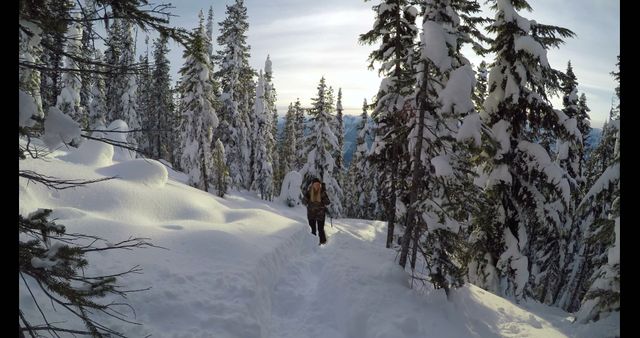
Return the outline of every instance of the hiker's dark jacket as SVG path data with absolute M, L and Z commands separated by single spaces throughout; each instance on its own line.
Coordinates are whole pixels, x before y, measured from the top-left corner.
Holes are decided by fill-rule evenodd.
M 308 219 L 325 219 L 326 206 L 330 204 L 330 201 L 326 192 L 326 188 L 324 182 L 321 187 L 321 202 L 311 202 L 311 186 L 305 191 L 303 198 L 303 204 L 307 206 L 307 215 Z

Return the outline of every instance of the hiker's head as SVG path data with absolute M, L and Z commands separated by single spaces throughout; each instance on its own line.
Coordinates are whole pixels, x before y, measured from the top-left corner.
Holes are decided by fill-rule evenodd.
M 320 179 L 316 178 L 315 177 L 312 181 L 312 185 L 314 189 L 318 190 L 321 186 L 321 182 Z

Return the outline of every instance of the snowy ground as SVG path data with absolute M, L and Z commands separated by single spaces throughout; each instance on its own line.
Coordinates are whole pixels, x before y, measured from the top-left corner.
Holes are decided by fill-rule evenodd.
M 136 236 L 149 237 L 154 244 L 168 249 L 154 248 L 95 254 L 89 257 L 93 265 L 86 273 L 115 273 L 140 264 L 144 273 L 126 278 L 120 282 L 129 289 L 152 287 L 147 291 L 130 294 L 127 300 L 135 309 L 137 316 L 129 318 L 144 325 L 134 325 L 103 319 L 131 337 L 347 337 L 612 337 L 620 334 L 619 314 L 594 324 L 580 325 L 571 323 L 572 314 L 536 303 L 515 304 L 469 284 L 456 291 L 451 302 L 446 300 L 442 291 L 426 288 L 409 288 L 408 276 L 394 262 L 395 252 L 384 248 L 386 226 L 383 222 L 346 219 L 334 220 L 334 228 L 327 219 L 328 244 L 320 248 L 316 238 L 310 235 L 303 207 L 289 208 L 276 202 L 265 202 L 248 193 L 235 192 L 222 199 L 183 184 L 185 177 L 164 167 L 156 161 L 135 160 L 114 162 L 114 149 L 108 145 L 87 143 L 79 150 L 53 152 L 46 161 L 30 160 L 20 161 L 20 167 L 56 177 L 92 179 L 115 175 L 120 178 L 71 190 L 53 191 L 21 179 L 19 196 L 20 212 L 25 215 L 39 208 L 53 208 L 57 223 L 66 225 L 69 232 L 80 232 L 101 236 L 113 242 Z M 42 321 L 23 283 L 20 279 L 20 306 L 34 325 Z M 70 317 L 59 309 L 48 317 L 54 321 L 69 321 Z M 51 303 L 40 302 L 40 306 L 51 311 Z M 115 158 L 125 158 L 115 150 Z M 75 325 L 72 320 L 63 325 Z

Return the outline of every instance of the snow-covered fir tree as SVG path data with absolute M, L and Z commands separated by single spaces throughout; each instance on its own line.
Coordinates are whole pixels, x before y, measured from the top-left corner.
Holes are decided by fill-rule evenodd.
M 207 48 L 209 56 L 212 60 L 214 56 L 213 51 L 213 29 L 214 25 L 213 16 L 213 6 L 210 6 L 208 13 L 206 28 L 207 44 Z
M 280 140 L 280 153 L 279 157 L 280 163 L 280 171 L 285 175 L 291 171 L 296 169 L 296 160 L 297 162 L 296 150 L 298 146 L 298 143 L 303 141 L 297 139 L 296 122 L 296 111 L 292 102 L 290 103 L 285 118 L 285 122 L 283 134 Z
M 265 99 L 265 103 L 267 106 L 267 111 L 270 112 L 269 120 L 271 137 L 267 148 L 274 164 L 273 169 L 273 173 L 274 191 L 280 191 L 280 186 L 284 175 L 277 164 L 280 162 L 277 146 L 278 142 L 278 115 L 276 106 L 277 96 L 276 90 L 273 83 L 273 77 L 272 62 L 268 54 L 265 64 L 264 80 L 265 86 L 265 91 L 264 95 Z
M 466 256 L 467 248 L 461 228 L 465 226 L 473 209 L 479 204 L 478 198 L 479 192 L 468 175 L 472 168 L 467 145 L 480 147 L 480 129 L 472 98 L 475 82 L 475 74 L 470 63 L 460 52 L 461 46 L 469 41 L 478 45 L 475 25 L 482 21 L 473 16 L 481 9 L 476 1 L 459 2 L 447 0 L 419 2 L 423 18 L 419 53 L 414 67 L 416 72 L 415 109 L 411 116 L 408 148 L 411 154 L 412 173 L 408 207 L 399 263 L 404 267 L 411 246 L 411 264 L 414 268 L 419 245 L 426 264 L 426 274 L 435 288 L 442 288 L 449 297 L 449 289 L 461 286 L 464 282 L 466 267 L 462 257 Z
M 573 283 L 577 280 L 574 277 L 582 262 L 580 262 L 581 256 L 583 231 L 579 215 L 576 209 L 584 195 L 586 181 L 584 176 L 585 160 L 585 141 L 590 131 L 589 118 L 585 109 L 581 107 L 577 91 L 578 82 L 569 61 L 562 85 L 563 101 L 563 111 L 559 113 L 566 122 L 571 124 L 571 134 L 562 129 L 559 133 L 559 138 L 555 148 L 557 153 L 556 161 L 566 173 L 571 186 L 571 202 L 568 207 L 565 228 L 570 230 L 561 232 L 562 243 L 566 243 L 566 248 L 562 255 L 564 262 L 560 285 L 554 300 L 556 304 L 566 308 L 571 298 L 569 294 L 573 294 L 578 286 Z M 586 135 L 581 133 L 585 131 Z
M 217 139 L 214 146 L 213 155 L 213 163 L 215 188 L 218 196 L 222 198 L 226 194 L 229 180 L 228 171 L 226 164 L 224 146 L 221 141 Z
M 356 140 L 356 146 L 345 181 L 349 183 L 348 193 L 345 193 L 345 207 L 348 211 L 347 215 L 354 218 L 371 219 L 374 215 L 374 206 L 375 200 L 372 200 L 374 189 L 374 182 L 372 179 L 372 174 L 368 159 L 369 149 L 367 142 L 367 138 L 370 134 L 368 119 L 368 106 L 366 98 L 363 103 L 361 119 L 357 127 L 358 134 Z
M 183 118 L 181 126 L 180 141 L 181 150 L 180 167 L 189 176 L 189 184 L 197 188 L 208 191 L 210 178 L 213 176 L 211 162 L 213 157 L 211 149 L 213 133 L 219 122 L 213 106 L 214 100 L 210 78 L 212 68 L 208 53 L 202 13 L 201 11 L 199 27 L 195 29 L 194 36 L 189 47 L 185 49 L 183 56 L 185 63 L 180 70 L 181 79 L 179 89 L 181 96 L 180 112 Z
M 382 208 L 386 214 L 384 218 L 388 223 L 388 232 L 386 246 L 390 248 L 393 238 L 395 223 L 399 218 L 398 211 L 402 212 L 404 207 L 398 196 L 402 189 L 399 185 L 403 184 L 400 178 L 404 176 L 408 154 L 406 144 L 407 131 L 405 125 L 408 121 L 407 98 L 412 94 L 415 83 L 413 71 L 408 65 L 413 64 L 414 44 L 418 31 L 415 23 L 418 12 L 407 0 L 382 0 L 372 8 L 376 14 L 373 28 L 360 36 L 360 41 L 367 44 L 373 44 L 380 41 L 380 45 L 369 55 L 370 68 L 374 68 L 374 63 L 381 63 L 378 72 L 383 78 L 373 104 L 375 108 L 371 114 L 375 123 L 374 132 L 374 139 L 371 152 L 372 170 L 375 174 L 378 186 L 379 198 L 382 202 Z
M 273 143 L 272 133 L 270 120 L 271 118 L 266 95 L 268 87 L 265 79 L 260 69 L 256 90 L 255 111 L 255 138 L 253 141 L 255 146 L 254 151 L 254 179 L 252 183 L 251 189 L 260 193 L 261 198 L 267 200 L 271 200 L 274 191 L 273 174 L 273 162 L 269 149 L 269 145 Z
M 83 59 L 88 60 L 92 59 L 95 55 L 94 40 L 93 33 L 95 35 L 93 25 L 97 13 L 96 8 L 96 0 L 85 0 L 81 7 L 82 16 L 87 19 L 82 22 L 83 27 L 82 34 L 80 52 Z M 82 71 L 80 74 L 81 83 L 80 98 L 80 105 L 85 108 L 85 116 L 83 120 L 84 128 L 89 126 L 88 110 L 86 109 L 90 104 L 92 95 L 91 92 L 93 87 L 92 83 L 94 74 L 91 73 L 92 66 L 83 62 L 78 65 Z
M 610 122 L 610 132 L 615 140 L 611 163 L 593 184 L 580 205 L 589 211 L 584 219 L 587 226 L 584 238 L 587 256 L 583 257 L 594 271 L 585 281 L 587 291 L 582 299 L 577 318 L 580 322 L 585 323 L 591 320 L 598 320 L 606 316 L 611 312 L 620 311 L 620 150 L 619 118 Z
M 95 52 L 95 59 L 96 63 L 93 67 L 96 71 L 93 75 L 90 102 L 88 109 L 89 114 L 88 118 L 89 127 L 93 129 L 103 129 L 106 125 L 106 116 L 107 112 L 105 90 L 106 87 L 103 74 L 101 74 L 102 68 L 99 64 L 103 62 L 103 57 L 101 51 L 96 49 Z
M 136 74 L 130 71 L 135 59 L 135 43 L 133 35 L 133 28 L 132 23 L 128 21 L 123 21 L 123 40 L 121 60 L 121 66 L 128 70 L 124 75 L 124 90 L 120 98 L 122 107 L 120 118 L 126 122 L 130 130 L 137 130 L 141 128 L 141 122 L 138 104 L 138 82 Z M 139 132 L 135 132 L 127 134 L 127 140 L 133 147 L 137 147 L 140 142 L 141 137 Z
M 559 90 L 560 72 L 551 68 L 547 59 L 547 49 L 559 46 L 564 38 L 574 36 L 572 32 L 563 28 L 541 24 L 523 17 L 516 11 L 532 9 L 525 0 L 514 1 L 496 0 L 491 7 L 496 13 L 494 24 L 489 27 L 489 32 L 497 35 L 490 49 L 496 55 L 491 67 L 488 83 L 489 92 L 481 116 L 483 121 L 491 129 L 496 147 L 486 150 L 489 156 L 483 168 L 483 176 L 478 182 L 485 187 L 497 214 L 485 227 L 503 235 L 495 243 L 487 243 L 486 250 L 499 273 L 499 290 L 491 290 L 500 294 L 520 299 L 530 296 L 548 304 L 552 304 L 557 295 L 562 273 L 564 245 L 560 234 L 566 230 L 568 206 L 571 202 L 571 191 L 567 174 L 552 159 L 547 147 L 539 143 L 544 138 L 550 140 L 557 139 L 559 132 L 575 134 L 574 126 L 558 110 L 554 110 L 546 94 Z
M 80 70 L 78 62 L 74 59 L 81 56 L 82 36 L 82 26 L 80 22 L 73 22 L 68 28 L 66 35 L 66 42 L 65 51 L 67 55 L 64 59 L 64 68 L 68 69 L 62 73 L 61 90 L 56 102 L 56 106 L 61 112 L 70 116 L 75 121 L 82 125 L 86 125 L 85 109 L 80 104 L 80 92 L 82 88 L 81 79 L 78 72 L 73 70 Z M 77 12 L 74 18 L 79 21 L 80 16 Z
M 105 79 L 106 87 L 106 101 L 108 110 L 107 121 L 109 123 L 117 119 L 123 119 L 122 112 L 122 103 L 121 98 L 126 84 L 126 80 L 125 76 L 126 66 L 122 57 L 124 44 L 124 31 L 122 19 L 114 19 L 112 23 L 107 30 L 107 38 L 105 44 L 105 54 L 104 52 L 105 63 L 111 67 L 112 71 L 108 72 Z
M 610 120 L 604 124 L 600 142 L 593 151 L 587 163 L 587 184 L 589 188 L 577 209 L 576 226 L 576 234 L 580 236 L 575 242 L 575 257 L 572 263 L 566 270 L 568 277 L 560 295 L 557 305 L 571 312 L 578 310 L 577 319 L 581 322 L 600 319 L 607 316 L 611 312 L 620 310 L 620 272 L 619 267 L 620 203 L 620 132 L 619 107 L 613 107 L 610 113 Z M 613 72 L 614 78 L 619 82 L 619 73 Z M 619 100 L 619 89 L 616 93 Z
M 299 173 L 303 176 L 302 191 L 307 190 L 313 178 L 319 178 L 326 186 L 327 194 L 331 202 L 329 206 L 329 212 L 332 217 L 341 217 L 342 213 L 342 198 L 343 192 L 336 179 L 335 174 L 335 162 L 333 155 L 338 147 L 337 139 L 333 132 L 331 127 L 332 117 L 329 112 L 330 106 L 327 101 L 327 96 L 329 92 L 324 77 L 322 77 L 317 88 L 318 92 L 317 97 L 312 98 L 313 104 L 310 112 L 311 116 L 310 123 L 310 132 L 305 141 L 306 156 L 307 162 Z
M 63 64 L 63 49 L 66 44 L 66 40 L 64 32 L 67 31 L 68 21 L 59 22 L 55 29 L 48 29 L 42 32 L 41 39 L 41 45 L 43 46 L 42 53 L 40 60 L 46 67 L 41 73 L 41 86 L 40 84 L 42 106 L 46 116 L 49 107 L 55 106 L 57 102 L 57 98 L 61 91 L 61 79 Z M 74 7 L 74 2 L 68 1 L 46 1 L 45 5 L 50 16 L 59 18 L 67 16 L 70 9 Z
M 590 192 L 592 196 L 581 201 L 580 207 L 575 209 L 574 221 L 567 250 L 569 257 L 564 273 L 565 280 L 561 287 L 558 297 L 555 304 L 567 311 L 575 312 L 579 309 L 584 298 L 591 285 L 593 275 L 595 270 L 604 265 L 607 259 L 607 250 L 613 242 L 611 223 L 608 218 L 611 211 L 612 189 L 608 182 L 601 182 L 600 187 L 601 191 L 590 191 L 595 184 L 609 167 L 615 163 L 615 147 L 617 127 L 615 123 L 605 123 L 600 142 L 593 151 L 587 163 L 587 180 L 586 185 L 589 189 L 583 198 Z M 601 232 L 606 228 L 609 232 Z
M 40 62 L 42 51 L 40 45 L 40 40 L 42 36 L 42 30 L 37 24 L 23 19 L 20 23 L 19 40 L 19 90 L 25 95 L 29 95 L 29 100 L 33 100 L 35 114 L 28 113 L 24 117 L 31 120 L 31 115 L 43 116 L 43 104 L 41 94 L 41 74 L 39 70 L 26 67 L 23 64 L 36 64 Z M 36 121 L 21 121 L 21 125 L 30 125 Z M 20 100 L 27 99 L 21 93 Z
M 479 65 L 477 71 L 476 83 L 473 95 L 473 99 L 476 111 L 482 111 L 483 103 L 486 98 L 487 92 L 487 78 L 488 74 L 487 65 L 483 59 Z
M 335 128 L 335 133 L 338 140 L 338 147 L 337 151 L 335 155 L 336 161 L 336 176 L 339 184 L 342 186 L 344 181 L 345 169 L 343 164 L 344 162 L 344 158 L 343 154 L 344 150 L 344 125 L 343 118 L 342 95 L 342 91 L 339 87 L 338 94 L 336 103 Z
M 295 117 L 294 128 L 296 143 L 296 148 L 295 152 L 296 156 L 295 170 L 301 170 L 306 162 L 307 156 L 304 143 L 306 126 L 305 121 L 304 110 L 301 105 L 299 97 L 294 104 Z
M 581 109 L 577 89 L 578 83 L 569 60 L 565 77 L 562 85 L 563 103 L 564 107 L 562 111 L 566 116 L 566 123 L 576 124 L 567 129 L 574 131 L 574 134 L 569 134 L 564 136 L 556 147 L 558 153 L 557 160 L 561 166 L 569 175 L 576 187 L 575 192 L 579 191 L 585 180 L 583 171 L 584 165 L 584 143 L 586 136 L 582 134 L 586 131 L 586 135 L 590 133 L 589 118 L 586 111 Z M 582 197 L 576 194 L 576 200 Z
M 129 20 L 121 18 L 116 18 L 109 28 L 107 34 L 105 57 L 105 62 L 109 65 L 111 69 L 107 74 L 105 78 L 106 87 L 107 119 L 108 124 L 119 119 L 127 123 L 129 130 L 140 129 L 141 125 L 138 109 L 137 87 L 138 87 L 136 76 L 133 71 L 133 67 L 135 52 L 135 42 L 133 36 L 132 24 Z M 127 142 L 136 147 L 138 143 L 139 133 L 133 132 L 127 134 Z
M 215 59 L 220 68 L 214 75 L 221 80 L 221 94 L 220 124 L 218 128 L 218 134 L 222 143 L 226 146 L 227 159 L 232 185 L 237 188 L 249 188 L 251 171 L 250 170 L 251 152 L 249 115 L 254 113 L 248 96 L 252 95 L 255 85 L 251 79 L 253 73 L 248 63 L 250 47 L 246 42 L 247 38 L 246 33 L 248 29 L 247 11 L 243 0 L 236 0 L 233 4 L 226 7 L 226 17 L 220 24 L 220 34 L 217 39 L 221 49 L 217 52 Z
M 172 96 L 170 70 L 170 64 L 168 58 L 168 37 L 162 33 L 154 42 L 154 48 L 153 52 L 154 64 L 151 81 L 151 91 L 153 94 L 150 98 L 150 119 L 151 123 L 147 126 L 153 131 L 150 134 L 150 151 L 153 157 L 157 159 L 164 159 L 173 162 L 172 155 L 176 147 L 175 136 L 178 131 L 179 122 L 175 121 L 174 106 Z
M 218 76 L 214 76 L 215 72 L 215 63 L 214 63 L 216 56 L 213 50 L 213 45 L 214 41 L 213 37 L 214 29 L 213 31 L 214 23 L 213 14 L 213 10 L 212 6 L 210 6 L 206 24 L 208 43 L 208 50 L 210 58 L 212 61 L 213 72 L 211 78 L 212 76 L 212 82 L 214 94 L 217 99 L 216 100 L 214 108 L 219 112 L 221 107 L 219 98 L 221 93 L 220 92 L 220 84 Z
M 149 63 L 148 36 L 145 39 L 145 53 L 139 56 L 139 71 L 137 75 L 137 82 L 139 85 L 137 88 L 138 110 L 141 129 L 144 131 L 139 133 L 139 143 L 138 147 L 144 151 L 148 156 L 152 156 L 151 147 L 153 135 L 154 132 L 151 127 L 154 123 L 152 114 L 151 113 L 151 101 L 154 94 L 152 91 L 152 84 L 151 69 Z

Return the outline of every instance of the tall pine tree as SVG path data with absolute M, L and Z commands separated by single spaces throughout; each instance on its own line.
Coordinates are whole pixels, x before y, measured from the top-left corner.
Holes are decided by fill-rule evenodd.
M 62 73 L 62 81 L 60 94 L 57 96 L 56 106 L 61 112 L 70 116 L 75 121 L 82 125 L 86 125 L 85 109 L 81 106 L 80 93 L 82 86 L 81 78 L 78 71 L 80 68 L 76 58 L 81 57 L 82 33 L 82 26 L 78 21 L 69 26 L 66 36 L 66 45 L 65 49 L 66 55 L 64 59 L 64 67 L 66 71 Z M 79 19 L 79 14 L 75 14 L 75 19 Z
M 213 133 L 219 122 L 213 106 L 214 100 L 210 75 L 212 68 L 208 53 L 202 13 L 200 11 L 200 22 L 199 27 L 195 29 L 194 36 L 189 47 L 185 49 L 184 55 L 185 63 L 180 70 L 181 79 L 180 84 L 181 103 L 180 112 L 183 117 L 180 138 L 181 151 L 180 166 L 189 178 L 189 184 L 200 189 L 208 191 L 212 168 L 211 164 L 212 156 L 211 148 Z
M 306 126 L 305 121 L 304 110 L 301 105 L 299 98 L 298 98 L 293 106 L 295 119 L 294 122 L 294 128 L 296 143 L 296 148 L 295 152 L 296 160 L 294 169 L 300 171 L 306 162 L 307 156 L 304 143 Z
M 151 90 L 153 94 L 150 98 L 150 114 L 152 123 L 148 126 L 152 129 L 151 138 L 151 152 L 154 158 L 172 161 L 172 155 L 173 151 L 176 146 L 172 139 L 174 134 L 178 132 L 176 128 L 177 123 L 173 122 L 175 105 L 173 103 L 172 96 L 170 72 L 170 64 L 168 58 L 168 37 L 162 33 L 154 43 L 154 49 L 153 53 L 154 61 L 154 65 L 151 82 Z
M 574 36 L 570 30 L 553 26 L 544 25 L 520 16 L 516 10 L 532 10 L 525 0 L 500 1 L 493 2 L 491 8 L 496 12 L 495 23 L 488 28 L 490 32 L 497 35 L 490 49 L 496 56 L 492 64 L 488 82 L 489 92 L 481 117 L 491 130 L 497 148 L 488 151 L 490 155 L 484 167 L 484 185 L 498 216 L 488 220 L 492 229 L 503 235 L 486 248 L 495 263 L 500 276 L 500 290 L 492 291 L 519 299 L 531 296 L 548 304 L 552 303 L 559 287 L 562 262 L 563 244 L 559 239 L 566 226 L 568 207 L 571 201 L 571 192 L 567 176 L 561 167 L 554 163 L 547 147 L 538 143 L 544 137 L 550 139 L 557 138 L 559 133 L 574 133 L 560 111 L 554 110 L 546 95 L 559 89 L 560 72 L 550 67 L 546 54 L 547 48 L 560 46 L 563 38 Z
M 260 193 L 261 198 L 267 200 L 271 200 L 274 191 L 273 172 L 273 162 L 269 147 L 273 142 L 268 103 L 267 92 L 269 88 L 261 71 L 260 71 L 256 89 L 255 112 L 255 130 L 256 130 L 254 142 L 255 146 L 254 155 L 254 178 L 251 189 Z
M 311 110 L 310 133 L 306 138 L 306 144 L 307 162 L 300 172 L 303 177 L 302 192 L 307 190 L 313 178 L 319 178 L 326 186 L 328 196 L 331 202 L 329 206 L 329 212 L 332 217 L 341 217 L 342 213 L 342 190 L 337 181 L 335 176 L 335 168 L 336 164 L 333 155 L 338 147 L 337 139 L 333 132 L 331 127 L 332 117 L 329 112 L 331 108 L 328 101 L 328 97 L 329 92 L 324 77 L 322 77 L 317 88 L 318 92 L 317 97 L 312 98 L 313 106 Z
M 400 178 L 406 167 L 408 153 L 405 142 L 407 135 L 406 125 L 409 113 L 407 99 L 413 92 L 415 81 L 412 68 L 414 53 L 414 42 L 418 31 L 415 22 L 418 11 L 406 0 L 383 0 L 372 8 L 376 13 L 374 28 L 359 37 L 362 43 L 373 44 L 380 41 L 380 46 L 369 54 L 370 68 L 374 69 L 374 63 L 381 63 L 378 72 L 383 78 L 374 102 L 375 108 L 371 114 L 375 124 L 371 158 L 379 187 L 379 199 L 384 202 L 382 206 L 386 214 L 384 218 L 388 223 L 388 230 L 386 246 L 390 247 L 393 239 L 395 223 L 398 219 L 396 211 L 404 209 L 398 197 L 403 188 Z
M 355 151 L 353 155 L 345 182 L 350 182 L 350 188 L 345 196 L 345 207 L 348 211 L 347 216 L 362 219 L 372 219 L 374 213 L 372 199 L 373 195 L 374 183 L 371 178 L 372 174 L 368 159 L 369 148 L 367 142 L 370 133 L 367 112 L 368 106 L 366 98 L 363 103 L 361 119 L 357 127 L 358 134 L 357 134 Z
M 344 181 L 345 169 L 343 164 L 344 162 L 344 123 L 343 118 L 342 95 L 342 91 L 339 87 L 336 105 L 336 111 L 335 120 L 336 122 L 335 133 L 338 140 L 338 147 L 337 151 L 335 155 L 336 161 L 336 175 L 339 185 L 342 186 Z
M 243 0 L 237 0 L 231 5 L 227 5 L 226 10 L 227 17 L 220 23 L 220 34 L 217 39 L 221 48 L 214 57 L 220 69 L 214 75 L 221 80 L 221 95 L 220 123 L 218 130 L 221 141 L 226 146 L 227 162 L 233 186 L 237 188 L 249 188 L 250 183 L 251 139 L 251 130 L 249 122 L 249 115 L 253 113 L 250 104 L 255 85 L 252 81 L 253 72 L 248 63 L 250 47 L 246 43 L 248 26 L 247 10 Z

